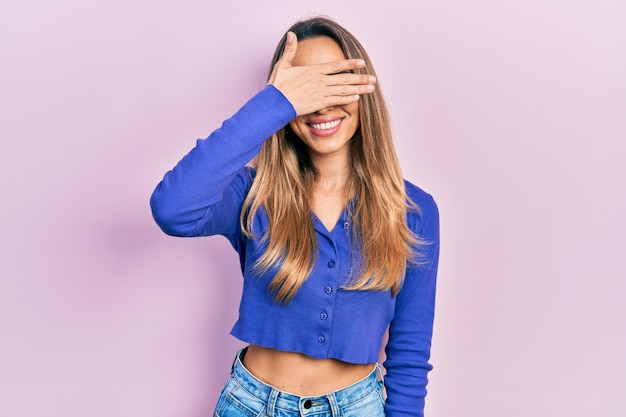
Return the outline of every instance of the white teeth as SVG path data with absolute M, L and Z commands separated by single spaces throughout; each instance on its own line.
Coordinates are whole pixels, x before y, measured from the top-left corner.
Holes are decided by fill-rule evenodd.
M 333 121 L 322 123 L 311 123 L 310 125 L 315 129 L 322 130 L 326 130 L 331 129 L 335 127 L 339 124 L 341 120 L 339 119 Z

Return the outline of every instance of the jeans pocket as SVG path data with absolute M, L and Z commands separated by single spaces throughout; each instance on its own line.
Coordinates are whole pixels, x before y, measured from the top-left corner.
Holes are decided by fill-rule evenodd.
M 379 385 L 364 396 L 352 403 L 341 408 L 341 413 L 342 417 L 361 417 L 365 416 L 370 417 L 385 417 L 384 402 L 381 390 L 382 387 Z
M 224 409 L 227 405 L 227 398 L 230 391 L 236 387 L 237 383 L 231 376 L 230 378 L 226 383 L 222 389 L 218 398 L 213 416 L 214 417 L 222 417 Z
M 266 406 L 265 400 L 261 399 L 249 392 L 235 381 L 229 389 L 225 389 L 220 397 L 216 411 L 216 417 L 257 417 L 265 414 Z

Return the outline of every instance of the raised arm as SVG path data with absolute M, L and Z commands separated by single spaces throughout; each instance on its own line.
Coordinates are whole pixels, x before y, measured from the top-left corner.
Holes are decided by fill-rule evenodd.
M 151 207 L 155 220 L 166 233 L 179 236 L 191 236 L 234 233 L 238 226 L 238 213 L 249 184 L 242 171 L 243 167 L 258 153 L 264 141 L 298 115 L 314 112 L 325 107 L 357 100 L 359 94 L 369 93 L 367 86 L 376 81 L 367 75 L 347 73 L 342 75 L 337 73 L 363 67 L 363 61 L 357 59 L 345 60 L 313 66 L 293 66 L 292 62 L 297 50 L 297 40 L 294 34 L 289 32 L 284 54 L 274 67 L 268 85 L 251 99 L 234 115 L 208 137 L 197 141 L 196 145 L 171 171 L 167 172 L 156 188 L 151 198 Z

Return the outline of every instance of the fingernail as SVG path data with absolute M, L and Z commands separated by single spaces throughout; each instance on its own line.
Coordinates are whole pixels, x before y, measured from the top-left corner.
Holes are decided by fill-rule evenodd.
M 368 82 L 372 83 L 372 84 L 376 82 L 376 77 L 372 76 L 371 76 L 368 78 Z
M 357 63 L 357 67 L 365 67 L 365 61 L 361 60 L 360 59 Z
M 371 85 L 367 85 L 366 87 L 366 91 L 370 92 L 374 91 L 374 86 L 370 84 Z

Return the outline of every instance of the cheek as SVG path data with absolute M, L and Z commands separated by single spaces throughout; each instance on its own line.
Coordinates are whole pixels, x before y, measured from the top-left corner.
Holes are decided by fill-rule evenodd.
M 342 106 L 344 110 L 345 111 L 353 115 L 358 115 L 359 111 L 359 101 L 358 101 Z
M 350 114 L 350 118 L 352 122 L 352 125 L 356 132 L 360 125 L 360 120 L 359 107 L 358 102 L 345 105 L 344 109 L 346 112 Z
M 307 126 L 303 119 L 297 118 L 288 123 L 291 129 L 297 136 L 301 138 L 303 137 L 303 133 Z
M 352 120 L 354 124 L 355 122 L 358 128 L 360 118 L 359 111 L 359 105 L 358 100 L 357 102 L 348 104 L 349 105 L 342 106 L 343 110 L 350 115 L 351 120 Z

